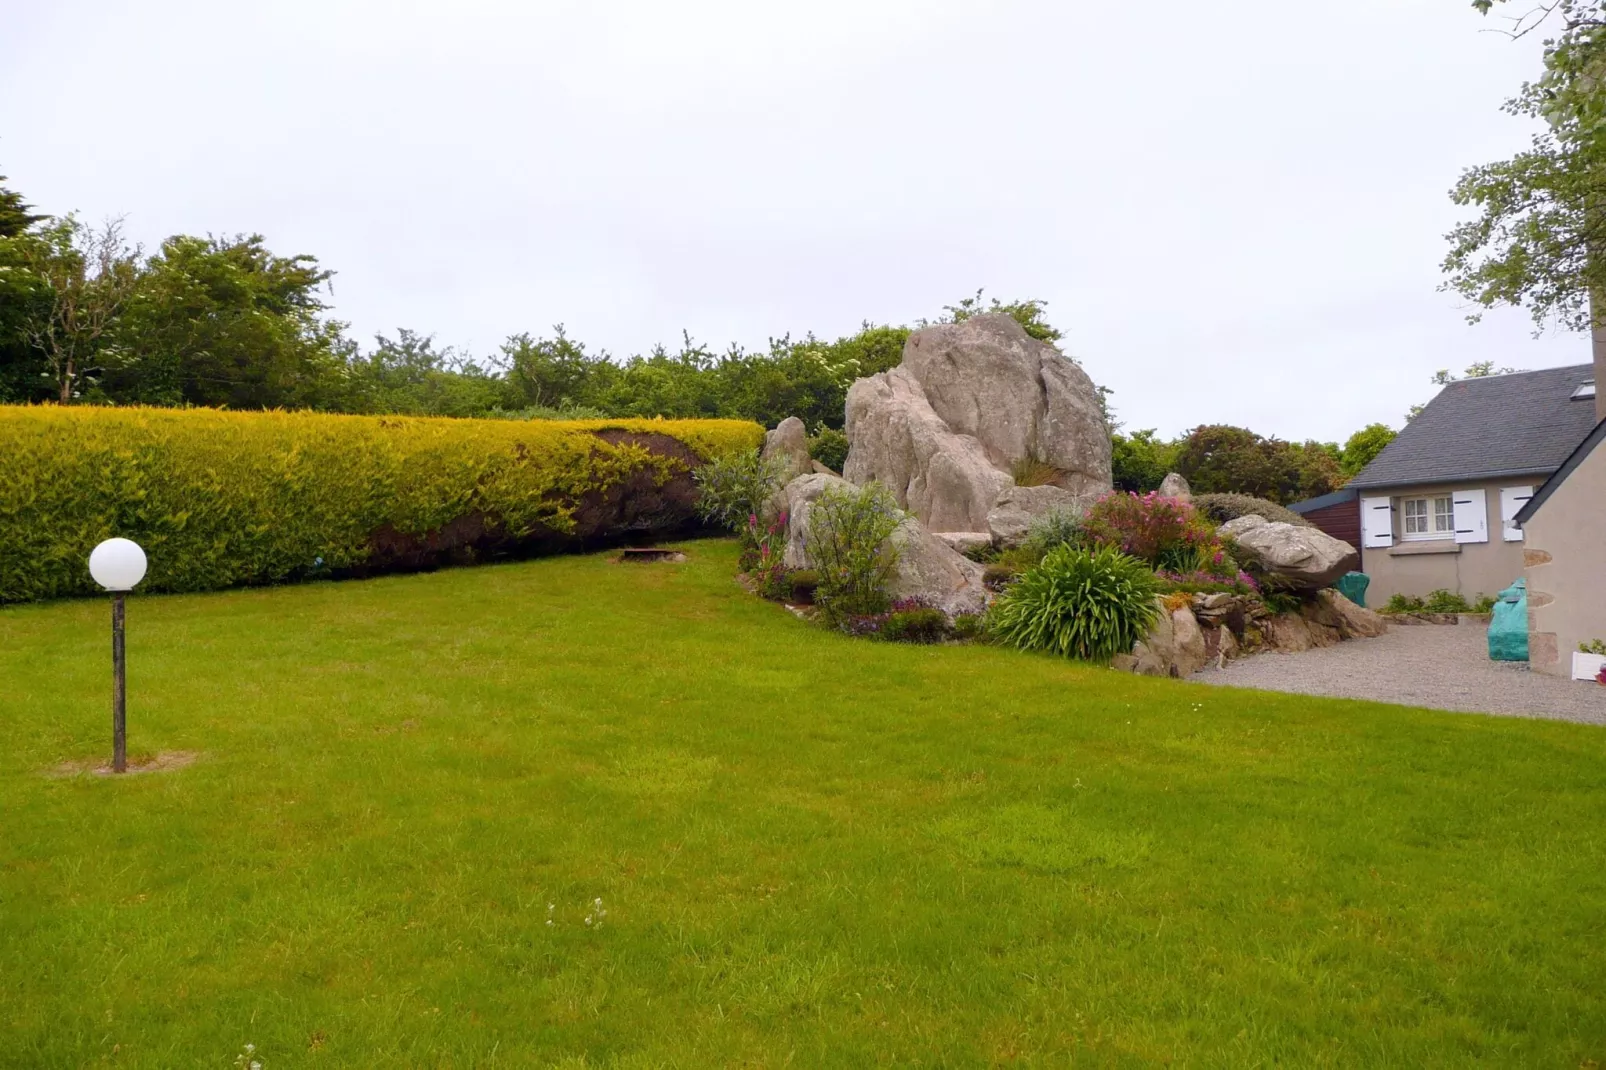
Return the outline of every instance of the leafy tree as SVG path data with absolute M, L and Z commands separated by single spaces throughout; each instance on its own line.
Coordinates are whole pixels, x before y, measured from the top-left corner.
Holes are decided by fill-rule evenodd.
M 1114 486 L 1120 490 L 1143 493 L 1157 489 L 1166 475 L 1175 469 L 1179 448 L 1177 443 L 1158 439 L 1156 429 L 1143 429 L 1126 436 L 1116 431 L 1112 436 L 1112 466 Z
M 1372 423 L 1352 434 L 1343 446 L 1341 457 L 1341 467 L 1345 477 L 1352 478 L 1365 468 L 1399 433 L 1381 423 Z
M 1545 42 L 1542 73 L 1504 106 L 1509 114 L 1546 121 L 1526 150 L 1506 160 L 1467 169 L 1451 193 L 1454 202 L 1479 212 L 1447 235 L 1451 248 L 1443 263 L 1447 287 L 1485 308 L 1503 304 L 1527 308 L 1538 328 L 1550 323 L 1581 331 L 1600 323 L 1606 312 L 1595 295 L 1606 294 L 1606 258 L 1601 255 L 1606 231 L 1606 61 L 1606 3 L 1601 0 L 1548 0 L 1518 18 L 1511 33 L 1517 37 L 1559 21 L 1559 33 Z M 1487 16 L 1497 0 L 1475 0 L 1473 6 Z
M 326 318 L 322 292 L 332 274 L 310 256 L 280 257 L 268 251 L 260 234 L 230 238 L 179 236 L 168 239 L 147 265 L 118 325 L 119 360 L 107 371 L 106 393 L 115 400 L 255 409 L 273 407 L 345 410 L 360 408 L 348 362 L 356 350 L 343 336 L 344 324 Z
M 376 336 L 376 349 L 351 360 L 352 393 L 362 411 L 404 413 L 418 415 L 476 416 L 499 408 L 512 400 L 509 382 L 493 368 L 487 368 L 450 347 L 437 351 L 432 338 L 401 328 L 395 341 L 383 335 Z
M 1204 425 L 1189 431 L 1180 442 L 1175 466 L 1197 493 L 1229 493 L 1249 495 L 1282 504 L 1330 493 L 1346 480 L 1340 465 L 1340 448 L 1335 444 L 1310 441 L 1300 445 L 1263 437 L 1247 429 L 1224 425 Z
M 1062 332 L 1047 322 L 1043 315 L 1047 302 L 1037 299 L 1018 300 L 1006 303 L 993 298 L 988 303 L 983 300 L 984 291 L 979 288 L 974 296 L 962 299 L 954 305 L 944 306 L 943 315 L 937 319 L 936 323 L 959 323 L 976 315 L 1001 313 L 1011 316 L 1024 328 L 1029 336 L 1048 343 L 1057 343 L 1063 336 Z M 929 326 L 929 321 L 921 320 L 919 326 Z
M 3 186 L 7 176 L 0 175 L 0 238 L 10 238 L 18 236 L 31 228 L 34 224 L 49 219 L 45 215 L 30 213 L 31 206 L 23 201 L 22 195 Z
M 29 309 L 19 326 L 22 339 L 43 358 L 52 397 L 63 405 L 81 396 L 85 387 L 94 387 L 113 330 L 139 279 L 141 250 L 124 239 L 120 220 L 110 220 L 98 228 L 90 228 L 71 215 L 40 229 L 23 232 L 8 239 L 5 256 L 16 275 L 6 287 Z

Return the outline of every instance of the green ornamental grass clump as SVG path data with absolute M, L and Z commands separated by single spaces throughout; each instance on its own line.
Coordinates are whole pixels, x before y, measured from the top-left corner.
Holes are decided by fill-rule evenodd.
M 1128 651 L 1147 634 L 1157 615 L 1158 579 L 1145 563 L 1107 546 L 1092 551 L 1063 547 L 1050 552 L 1038 565 L 1024 574 L 1000 595 L 989 614 L 986 630 L 1000 641 L 1025 650 L 1046 651 L 1077 659 L 1101 662 Z

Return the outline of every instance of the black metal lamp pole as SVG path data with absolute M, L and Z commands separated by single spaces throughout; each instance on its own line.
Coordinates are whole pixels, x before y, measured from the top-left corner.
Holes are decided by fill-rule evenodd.
M 114 678 L 113 705 L 113 772 L 120 773 L 126 772 L 126 678 L 124 630 L 125 622 L 125 599 L 123 591 L 113 591 L 112 596 L 112 647 Z

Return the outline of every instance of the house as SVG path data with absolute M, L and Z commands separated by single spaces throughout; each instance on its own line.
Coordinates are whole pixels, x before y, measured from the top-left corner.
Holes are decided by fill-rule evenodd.
M 1394 595 L 1424 596 L 1439 588 L 1458 593 L 1470 600 L 1502 590 L 1524 574 L 1524 530 L 1516 523 L 1517 514 L 1535 497 L 1537 489 L 1561 469 L 1599 421 L 1591 364 L 1460 380 L 1448 384 L 1346 488 L 1354 492 L 1361 531 L 1362 570 L 1372 579 L 1367 598 L 1380 602 Z
M 1596 412 L 1601 421 L 1518 513 L 1515 520 L 1525 535 L 1524 558 L 1528 592 L 1530 669 L 1543 672 L 1570 676 L 1571 654 L 1582 643 L 1606 638 L 1606 444 L 1606 399 L 1597 388 Z

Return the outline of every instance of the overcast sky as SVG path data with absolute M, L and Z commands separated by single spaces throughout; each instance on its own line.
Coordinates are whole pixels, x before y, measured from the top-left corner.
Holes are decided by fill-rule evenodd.
M 1327 0 L 951 3 L 940 0 L 443 2 L 96 3 L 7 4 L 0 48 L 0 174 L 45 211 L 126 216 L 132 235 L 152 246 L 171 233 L 262 232 L 276 253 L 312 253 L 337 272 L 332 302 L 360 339 L 406 326 L 482 353 L 511 333 L 566 324 L 572 336 L 621 355 L 680 338 L 762 347 L 771 334 L 850 334 L 863 321 L 907 323 L 984 286 L 992 296 L 1037 296 L 1129 428 L 1231 422 L 1288 438 L 1339 439 L 1431 395 L 1430 373 L 1486 359 L 1523 368 L 1587 362 L 1587 339 L 1565 334 L 1534 340 L 1525 314 L 1501 311 L 1470 327 L 1459 299 L 1436 291 L 1446 232 L 1458 217 L 1445 194 L 1463 167 L 1521 149 L 1528 129 L 1498 108 L 1538 67 L 1539 41 L 1504 39 L 1463 0 Z

